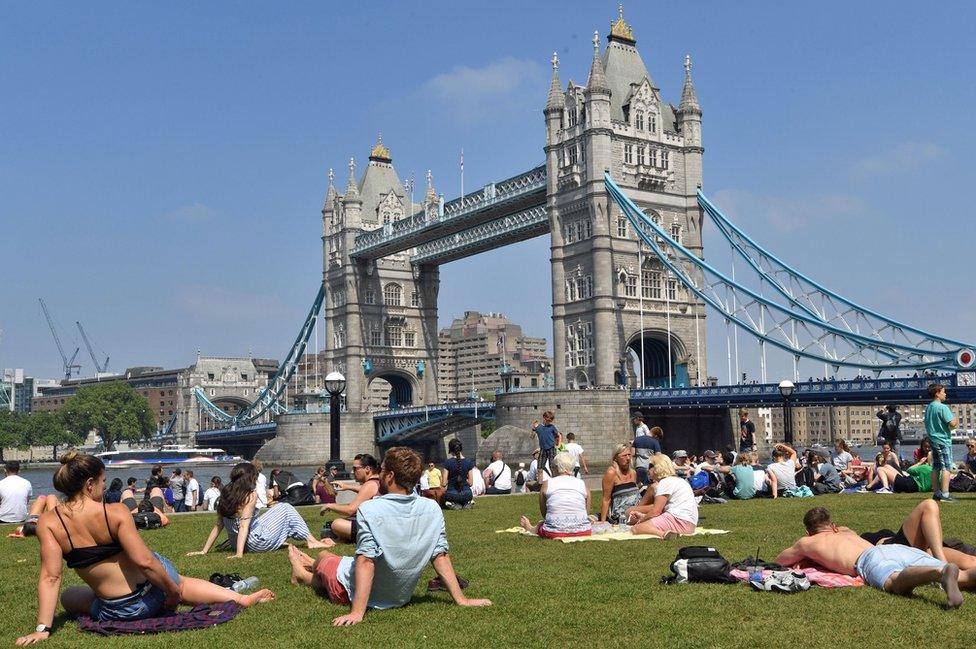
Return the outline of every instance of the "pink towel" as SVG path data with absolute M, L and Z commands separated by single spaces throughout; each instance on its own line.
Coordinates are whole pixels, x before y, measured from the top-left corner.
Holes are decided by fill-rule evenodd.
M 830 572 L 818 567 L 809 567 L 805 568 L 795 568 L 792 572 L 803 572 L 808 578 L 811 584 L 826 588 L 833 588 L 859 586 L 863 586 L 865 581 L 860 577 L 854 577 L 838 573 Z M 742 570 L 734 569 L 731 572 L 731 576 L 741 581 L 748 581 L 748 573 Z M 763 573 L 764 578 L 772 574 L 773 570 L 764 570 Z

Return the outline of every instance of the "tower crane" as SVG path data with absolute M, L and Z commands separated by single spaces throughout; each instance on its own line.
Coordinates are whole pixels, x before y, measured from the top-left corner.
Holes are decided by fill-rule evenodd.
M 91 342 L 80 321 L 76 321 L 76 325 L 81 334 L 83 340 L 96 368 L 96 373 L 102 373 L 107 372 L 109 361 L 109 357 L 106 353 L 104 363 L 100 364 L 97 359 Z M 104 350 L 101 350 L 104 354 Z
M 47 307 L 43 299 L 39 297 L 39 302 L 42 308 L 46 320 L 56 344 L 62 360 L 65 380 L 70 380 L 72 376 L 80 371 L 80 364 L 74 363 L 81 348 L 77 347 L 69 360 L 58 336 L 54 323 Z

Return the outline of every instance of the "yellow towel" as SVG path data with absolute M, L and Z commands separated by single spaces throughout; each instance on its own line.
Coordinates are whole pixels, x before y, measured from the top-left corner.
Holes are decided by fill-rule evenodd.
M 570 537 L 555 539 L 565 543 L 592 541 L 615 541 L 638 540 L 661 540 L 661 538 L 653 535 L 637 535 L 627 532 L 611 532 L 588 536 Z M 716 535 L 729 533 L 729 530 L 711 529 L 698 527 L 693 534 L 683 536 Z M 521 527 L 513 527 L 508 529 L 498 530 L 495 533 L 515 533 L 528 536 L 537 536 Z

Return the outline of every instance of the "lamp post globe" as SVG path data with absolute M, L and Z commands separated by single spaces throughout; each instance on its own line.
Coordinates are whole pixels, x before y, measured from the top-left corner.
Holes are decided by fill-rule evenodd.
M 784 380 L 779 383 L 779 390 L 782 396 L 788 399 L 793 393 L 795 389 L 795 386 L 793 382 L 788 380 Z
M 344 464 L 340 458 L 340 411 L 341 403 L 340 398 L 346 384 L 346 379 L 340 372 L 332 371 L 325 377 L 325 387 L 330 396 L 330 459 L 326 466 L 330 471 L 332 466 L 337 467 L 339 474 L 344 477 L 346 473 Z

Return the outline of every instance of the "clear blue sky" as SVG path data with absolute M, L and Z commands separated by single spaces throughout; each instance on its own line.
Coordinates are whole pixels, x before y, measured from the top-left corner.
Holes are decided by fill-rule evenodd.
M 0 261 L 0 366 L 22 368 L 39 377 L 58 377 L 61 365 L 36 300 L 44 296 L 74 349 L 78 318 L 118 369 L 134 365 L 186 366 L 199 348 L 206 354 L 284 356 L 321 278 L 320 212 L 330 166 L 344 185 L 350 155 L 363 163 L 380 130 L 402 178 L 432 169 L 438 190 L 456 196 L 458 149 L 464 146 L 467 187 L 475 187 L 541 163 L 550 54 L 560 52 L 562 81 L 585 82 L 594 28 L 604 36 L 617 4 L 589 2 L 397 3 L 0 3 Z M 746 229 L 792 263 L 854 299 L 924 328 L 963 339 L 976 339 L 976 288 L 972 282 L 973 210 L 969 197 L 976 177 L 976 89 L 970 68 L 976 57 L 971 31 L 976 11 L 971 3 L 884 3 L 630 2 L 625 10 L 651 74 L 666 99 L 678 103 L 685 53 L 693 54 L 695 81 L 703 109 L 705 191 Z M 443 267 L 440 300 L 442 325 L 467 309 L 506 312 L 530 334 L 551 338 L 548 239 L 542 238 Z M 709 322 L 709 372 L 725 378 L 724 328 Z M 740 338 L 741 369 L 755 374 L 755 346 Z M 706 255 L 718 263 L 722 257 L 714 236 L 706 241 Z M 83 375 L 93 370 L 82 348 Z

